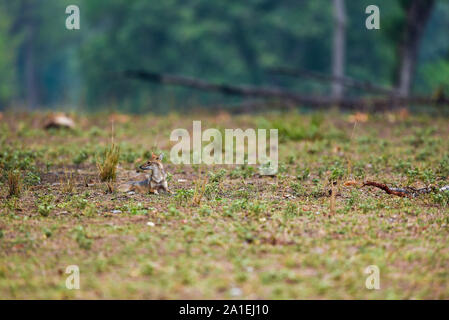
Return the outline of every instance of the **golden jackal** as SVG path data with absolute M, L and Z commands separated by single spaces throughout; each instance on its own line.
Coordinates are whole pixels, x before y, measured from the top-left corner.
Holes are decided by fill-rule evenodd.
M 142 181 L 132 182 L 126 183 L 120 187 L 120 191 L 124 192 L 135 191 L 144 193 L 151 192 L 149 193 L 159 194 L 159 190 L 161 189 L 169 193 L 171 193 L 168 187 L 167 176 L 162 163 L 163 153 L 158 156 L 152 153 L 152 157 L 144 164 L 139 167 L 142 171 L 147 171 L 151 170 L 151 174 L 146 177 L 148 178 Z

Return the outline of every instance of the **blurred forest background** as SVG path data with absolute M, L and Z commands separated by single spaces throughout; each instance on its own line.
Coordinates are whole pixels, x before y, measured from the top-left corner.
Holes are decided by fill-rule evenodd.
M 123 76 L 124 70 L 144 70 L 194 77 L 208 82 L 282 88 L 299 94 L 361 96 L 374 94 L 355 86 L 345 86 L 344 93 L 337 82 L 317 80 L 321 77 L 346 77 L 381 88 L 388 88 L 406 96 L 411 94 L 430 96 L 437 91 L 449 91 L 449 0 L 359 0 L 355 1 L 331 0 L 251 0 L 244 1 L 176 0 L 152 1 L 138 0 L 0 0 L 0 110 L 8 108 L 37 108 L 85 110 L 115 109 L 130 112 L 165 112 L 199 106 L 229 105 L 242 102 L 245 98 L 147 82 Z M 81 13 L 81 30 L 67 30 L 65 7 L 70 4 L 78 5 Z M 380 9 L 380 30 L 366 30 L 366 6 L 376 4 Z M 303 71 L 303 77 L 279 75 L 279 67 Z

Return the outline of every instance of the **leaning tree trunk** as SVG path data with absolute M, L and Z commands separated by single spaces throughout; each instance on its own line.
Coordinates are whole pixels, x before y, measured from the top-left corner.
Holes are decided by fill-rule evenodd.
M 27 105 L 30 110 L 35 109 L 37 102 L 37 95 L 36 72 L 35 55 L 34 38 L 35 34 L 32 23 L 30 23 L 27 29 L 26 42 L 24 46 L 25 54 L 24 71 L 25 81 L 26 95 Z
M 344 78 L 345 60 L 345 44 L 346 20 L 344 0 L 333 0 L 334 8 L 334 34 L 333 43 L 332 66 L 332 76 L 335 78 Z M 344 87 L 342 83 L 338 81 L 334 81 L 332 85 L 332 96 L 335 101 L 339 101 L 342 99 L 344 91 Z
M 413 0 L 410 5 L 407 11 L 406 25 L 400 50 L 400 62 L 398 90 L 399 94 L 403 97 L 408 97 L 410 93 L 411 88 L 416 67 L 420 41 L 424 30 L 435 2 L 434 0 Z
M 24 91 L 23 96 L 24 103 L 26 103 L 29 109 L 34 109 L 38 103 L 38 88 L 37 69 L 38 63 L 36 55 L 37 54 L 36 41 L 37 31 L 39 27 L 39 18 L 36 11 L 42 4 L 41 0 L 20 0 L 8 2 L 9 7 L 15 19 L 10 30 L 11 34 L 15 35 L 20 34 L 21 41 L 20 50 L 20 56 L 22 60 L 18 61 L 19 65 L 23 65 L 22 78 Z

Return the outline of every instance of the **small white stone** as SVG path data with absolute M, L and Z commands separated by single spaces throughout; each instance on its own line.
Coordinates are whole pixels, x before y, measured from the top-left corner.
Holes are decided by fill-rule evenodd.
M 183 182 L 187 182 L 187 180 L 185 179 L 178 179 L 178 182 L 183 183 Z
M 230 289 L 230 295 L 234 297 L 240 296 L 242 295 L 242 291 L 241 289 L 237 287 L 234 287 Z
M 130 191 L 126 194 L 130 195 L 134 195 L 136 193 L 134 191 Z
M 123 212 L 120 210 L 113 210 L 112 213 L 114 214 L 118 214 Z
M 149 221 L 148 223 L 147 221 L 147 226 L 154 227 L 155 225 L 153 222 Z

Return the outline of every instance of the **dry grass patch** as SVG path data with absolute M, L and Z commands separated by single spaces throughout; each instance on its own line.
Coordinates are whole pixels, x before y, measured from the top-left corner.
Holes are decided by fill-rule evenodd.
M 22 182 L 20 172 L 16 170 L 10 170 L 12 171 L 8 171 L 7 176 L 8 196 L 8 198 L 15 196 L 15 197 L 19 197 L 21 193 L 22 189 Z
M 107 187 L 109 192 L 113 191 L 114 182 L 116 181 L 117 164 L 118 164 L 120 153 L 120 148 L 114 144 L 112 144 L 109 149 L 107 149 L 104 157 L 101 161 L 97 159 L 97 163 L 96 163 L 99 173 L 99 177 L 102 182 L 106 182 Z

